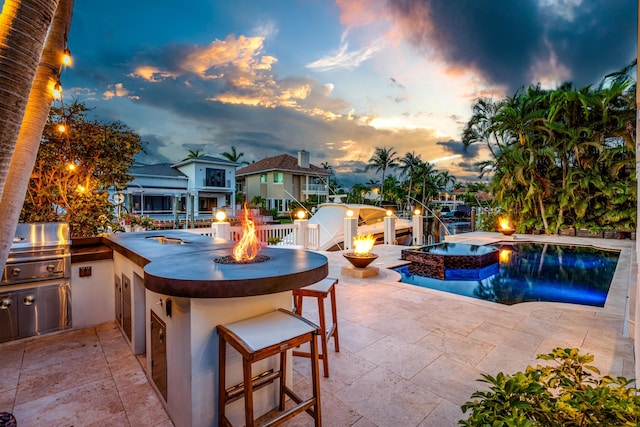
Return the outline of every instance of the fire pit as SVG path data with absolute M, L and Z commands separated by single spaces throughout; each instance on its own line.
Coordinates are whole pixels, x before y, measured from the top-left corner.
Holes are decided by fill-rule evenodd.
M 342 254 L 349 262 L 352 266 L 342 267 L 342 274 L 354 277 L 364 278 L 373 276 L 379 274 L 379 267 L 368 267 L 374 260 L 378 258 L 378 255 L 371 253 L 371 251 L 375 243 L 375 237 L 371 234 L 359 235 L 353 239 L 353 252 Z
M 508 219 L 500 219 L 500 223 L 499 230 L 502 234 L 506 236 L 510 236 L 514 234 L 515 233 L 515 229 L 510 223 Z

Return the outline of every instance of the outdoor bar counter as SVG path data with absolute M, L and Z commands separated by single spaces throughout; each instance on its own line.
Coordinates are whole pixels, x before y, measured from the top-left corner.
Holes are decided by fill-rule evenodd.
M 122 297 L 120 326 L 134 354 L 146 353 L 146 375 L 160 396 L 175 426 L 216 426 L 217 400 L 218 339 L 215 326 L 244 319 L 279 308 L 292 309 L 291 290 L 315 283 L 328 275 L 328 262 L 326 256 L 305 250 L 263 247 L 258 254 L 266 260 L 253 264 L 227 264 L 213 261 L 231 255 L 233 242 L 181 231 L 163 230 L 109 235 L 105 243 L 113 249 L 116 293 L 116 317 L 118 317 L 118 296 Z M 277 405 L 277 389 L 274 385 L 255 392 L 255 416 L 268 412 Z M 242 383 L 242 365 L 240 356 L 233 350 L 227 349 L 227 387 Z M 244 424 L 243 400 L 238 400 L 227 406 L 227 414 L 234 425 Z M 256 374 L 277 368 L 277 360 L 272 358 L 256 364 Z M 291 382 L 291 363 L 286 381 Z

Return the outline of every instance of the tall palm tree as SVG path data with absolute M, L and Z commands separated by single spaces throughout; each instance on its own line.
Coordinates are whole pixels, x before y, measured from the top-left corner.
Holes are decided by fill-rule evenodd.
M 236 147 L 232 146 L 231 147 L 231 151 L 229 152 L 225 152 L 221 153 L 222 157 L 223 157 L 233 162 L 247 165 L 250 163 L 249 162 L 239 160 L 244 156 L 244 152 L 237 152 Z
M 35 161 L 40 140 L 53 98 L 50 89 L 57 80 L 63 50 L 66 46 L 66 38 L 71 20 L 72 0 L 23 0 L 4 3 L 2 12 L 3 24 L 0 28 L 0 37 L 3 41 L 0 51 L 0 76 L 5 83 L 0 98 L 0 108 L 2 115 L 0 122 L 0 135 L 3 142 L 0 149 L 0 210 L 3 220 L 0 224 L 0 262 L 4 265 L 7 259 L 29 180 Z M 6 82 L 12 82 L 12 86 L 6 86 Z M 12 190 L 3 192 L 4 187 Z
M 407 194 L 407 207 L 411 204 L 410 200 L 412 196 L 413 184 L 413 180 L 422 161 L 420 155 L 416 155 L 414 151 L 406 152 L 405 156 L 399 159 L 400 166 L 401 172 L 401 176 L 405 176 L 409 178 L 409 184 Z
M 373 155 L 369 160 L 369 164 L 365 167 L 365 171 L 372 169 L 376 169 L 376 173 L 382 171 L 382 180 L 380 195 L 380 200 L 381 202 L 384 192 L 385 173 L 387 169 L 394 168 L 398 166 L 397 152 L 393 150 L 393 147 L 388 148 L 384 147 L 377 147 Z

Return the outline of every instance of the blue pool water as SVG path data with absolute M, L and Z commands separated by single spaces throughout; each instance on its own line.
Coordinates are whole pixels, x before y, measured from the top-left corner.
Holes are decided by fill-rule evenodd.
M 518 243 L 509 245 L 501 244 L 495 245 L 500 251 L 500 262 L 481 269 L 447 269 L 447 280 L 443 280 L 410 274 L 407 265 L 394 269 L 402 275 L 401 282 L 509 305 L 521 302 L 536 301 L 562 302 L 603 307 L 618 262 L 619 252 L 590 247 L 561 245 L 538 243 Z

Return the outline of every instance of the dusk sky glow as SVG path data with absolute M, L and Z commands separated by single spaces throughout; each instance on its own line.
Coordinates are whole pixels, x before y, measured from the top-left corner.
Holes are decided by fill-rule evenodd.
M 554 88 L 566 80 L 578 87 L 598 83 L 605 74 L 622 69 L 636 58 L 638 2 L 630 0 L 497 0 L 491 1 L 453 0 L 257 0 L 169 2 L 165 0 L 113 1 L 76 0 L 68 43 L 75 63 L 61 74 L 65 103 L 76 99 L 87 103 L 99 120 L 121 120 L 139 133 L 147 144 L 147 155 L 137 157 L 141 163 L 179 162 L 193 149 L 218 157 L 234 145 L 248 162 L 285 153 L 295 155 L 301 149 L 309 151 L 311 164 L 330 163 L 340 184 L 347 186 L 368 181 L 375 173 L 363 171 L 376 147 L 393 147 L 399 156 L 414 150 L 425 161 L 446 158 L 434 165 L 463 181 L 478 179 L 475 163 L 488 157 L 484 149 L 475 146 L 465 153 L 460 142 L 461 132 L 471 114 L 471 106 L 478 97 L 501 99 L 523 86 L 539 83 L 545 88 Z

